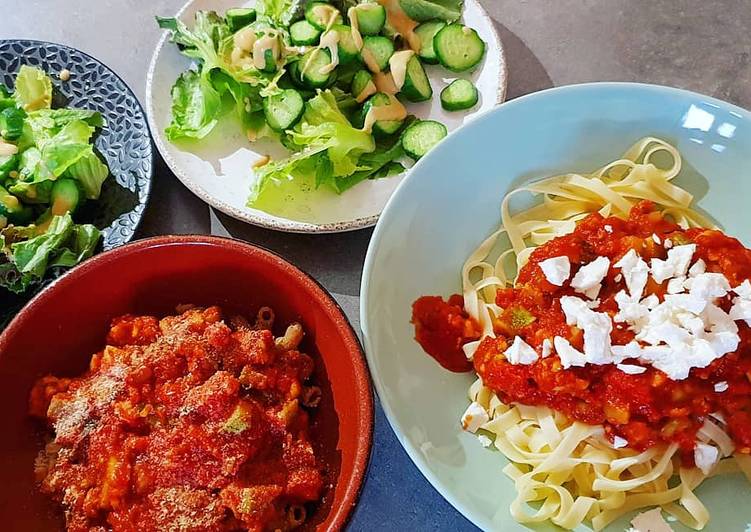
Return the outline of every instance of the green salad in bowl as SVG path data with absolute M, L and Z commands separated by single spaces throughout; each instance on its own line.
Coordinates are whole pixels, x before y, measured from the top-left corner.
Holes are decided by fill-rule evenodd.
M 14 93 L 0 84 L 0 248 L 0 287 L 21 294 L 33 283 L 43 279 L 48 269 L 60 266 L 73 266 L 92 254 L 100 238 L 100 231 L 94 225 L 74 223 L 76 210 L 83 202 L 99 198 L 102 185 L 110 170 L 93 149 L 92 138 L 98 129 L 104 126 L 104 118 L 96 111 L 61 107 L 53 108 L 53 91 L 50 77 L 41 69 L 23 64 L 16 77 Z
M 348 0 L 333 2 L 290 0 L 259 0 L 255 7 L 231 8 L 221 15 L 213 11 L 197 10 L 192 28 L 177 18 L 157 18 L 160 26 L 171 31 L 171 39 L 194 63 L 181 74 L 172 88 L 172 116 L 165 135 L 172 142 L 204 139 L 227 114 L 236 114 L 249 141 L 272 137 L 289 150 L 285 157 L 257 161 L 252 170 L 255 174 L 247 205 L 263 211 L 290 181 L 306 189 L 327 188 L 338 195 L 362 182 L 402 173 L 409 160 L 419 159 L 446 136 L 447 128 L 437 120 L 420 120 L 411 115 L 404 104 L 433 101 L 434 90 L 424 65 L 440 65 L 448 77 L 477 68 L 485 55 L 486 45 L 475 30 L 460 23 L 461 2 L 457 0 L 386 0 L 359 2 Z M 467 111 L 478 104 L 478 90 L 470 80 L 459 79 L 442 89 L 439 102 L 445 111 Z

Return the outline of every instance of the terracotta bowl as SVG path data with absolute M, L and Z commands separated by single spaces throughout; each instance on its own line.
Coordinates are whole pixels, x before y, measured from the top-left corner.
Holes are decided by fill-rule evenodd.
M 73 376 L 84 372 L 92 353 L 102 348 L 111 318 L 127 313 L 173 314 L 176 304 L 220 305 L 223 309 L 251 316 L 262 304 L 273 307 L 280 323 L 301 322 L 307 334 L 302 348 L 316 359 L 316 380 L 323 390 L 322 404 L 313 418 L 312 437 L 327 465 L 332 486 L 306 528 L 318 530 L 338 530 L 345 524 L 358 499 L 370 455 L 373 424 L 373 402 L 369 378 L 357 337 L 335 300 L 311 277 L 271 252 L 233 240 L 202 236 L 169 236 L 139 241 L 100 255 L 71 270 L 33 299 L 14 319 L 0 337 L 0 393 L 2 397 L 0 451 L 0 516 L 4 531 L 59 530 L 63 524 L 61 512 L 35 486 L 32 462 L 44 443 L 43 427 L 27 415 L 28 394 L 35 380 L 44 375 Z

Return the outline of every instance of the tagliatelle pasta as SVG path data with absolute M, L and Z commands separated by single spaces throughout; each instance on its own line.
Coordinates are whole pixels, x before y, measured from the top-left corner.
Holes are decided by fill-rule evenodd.
M 555 237 L 572 232 L 577 222 L 595 211 L 606 216 L 614 215 L 625 218 L 633 205 L 642 200 L 649 200 L 683 227 L 715 228 L 711 220 L 691 207 L 693 195 L 670 182 L 680 173 L 682 165 L 681 155 L 675 147 L 658 138 L 646 137 L 635 143 L 622 157 L 587 175 L 571 173 L 547 178 L 524 185 L 509 192 L 501 203 L 501 226 L 472 253 L 463 266 L 462 275 L 465 310 L 482 325 L 484 335 L 494 336 L 490 314 L 498 315 L 499 308 L 493 303 L 496 289 L 508 286 L 513 282 L 514 274 L 527 262 L 531 251 Z M 524 193 L 542 196 L 542 203 L 512 215 L 510 205 L 511 198 Z M 656 160 L 660 154 L 669 159 L 671 163 L 666 167 L 658 166 Z
M 479 379 L 470 387 L 469 398 L 486 409 L 489 420 L 479 428 L 493 436 L 493 445 L 511 461 L 502 471 L 514 481 L 517 495 L 510 508 L 512 516 L 521 523 L 535 523 L 549 520 L 562 527 L 572 529 L 585 522 L 598 531 L 623 514 L 639 508 L 660 507 L 687 526 L 701 530 L 708 522 L 711 515 L 693 491 L 708 477 L 742 471 L 751 482 L 751 457 L 747 454 L 733 454 L 735 447 L 722 422 L 707 418 L 697 435 L 698 441 L 718 449 L 719 462 L 708 472 L 680 466 L 679 447 L 676 443 L 655 445 L 642 452 L 624 447 L 618 448 L 606 438 L 604 426 L 583 424 L 547 407 L 505 403 Z M 463 350 L 470 359 L 483 338 L 496 336 L 495 328 L 504 309 L 496 303 L 496 291 L 512 286 L 517 273 L 527 262 L 533 250 L 554 238 L 571 233 L 578 222 L 593 213 L 627 219 L 632 207 L 640 201 L 649 200 L 665 215 L 685 229 L 693 227 L 716 228 L 711 221 L 692 207 L 693 195 L 671 182 L 681 171 L 681 157 L 677 149 L 663 140 L 649 137 L 638 141 L 619 159 L 588 175 L 568 174 L 544 179 L 513 190 L 503 200 L 501 206 L 501 226 L 477 248 L 467 260 L 462 271 L 464 311 L 481 326 L 481 339 L 464 343 Z M 511 199 L 523 193 L 542 196 L 542 202 L 518 213 L 511 210 Z M 661 156 L 667 163 L 658 165 Z
M 506 405 L 478 379 L 470 388 L 469 398 L 486 408 L 491 419 L 480 428 L 495 436 L 493 445 L 511 461 L 502 471 L 514 481 L 517 495 L 510 507 L 512 517 L 522 523 L 535 523 L 549 520 L 561 527 L 573 529 L 584 521 L 590 521 L 594 530 L 600 530 L 625 513 L 636 509 L 660 506 L 688 527 L 702 529 L 709 521 L 709 512 L 693 492 L 707 477 L 742 471 L 751 481 L 751 457 L 744 455 L 731 456 L 732 443 L 728 446 L 727 435 L 714 423 L 708 420 L 701 436 L 701 441 L 720 447 L 724 457 L 710 474 L 706 475 L 696 468 L 680 468 L 676 466 L 677 445 L 654 447 L 641 453 L 628 449 L 616 449 L 605 439 L 602 427 L 570 421 L 566 416 L 549 408 L 517 404 Z M 529 503 L 538 505 L 533 512 Z M 677 475 L 679 482 L 670 482 Z

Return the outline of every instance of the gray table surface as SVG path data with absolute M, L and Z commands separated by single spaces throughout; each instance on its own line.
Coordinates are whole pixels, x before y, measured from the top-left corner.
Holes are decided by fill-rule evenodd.
M 553 86 L 592 81 L 638 81 L 687 88 L 751 109 L 751 0 L 481 0 L 494 20 L 505 48 L 509 70 L 508 99 Z M 118 72 L 143 102 L 147 66 L 160 33 L 153 21 L 153 15 L 173 15 L 185 0 L 0 0 L 0 38 L 31 38 L 67 44 L 92 54 Z M 159 158 L 150 203 L 138 236 L 144 237 L 162 234 L 195 233 L 228 235 L 270 248 L 309 272 L 337 297 L 355 326 L 359 326 L 358 299 L 361 270 L 371 230 L 335 235 L 310 236 L 279 233 L 243 224 L 211 209 L 178 182 Z M 473 526 L 440 497 L 414 467 L 398 443 L 383 414 L 378 407 L 373 457 L 361 500 L 350 525 L 351 530 L 474 530 Z

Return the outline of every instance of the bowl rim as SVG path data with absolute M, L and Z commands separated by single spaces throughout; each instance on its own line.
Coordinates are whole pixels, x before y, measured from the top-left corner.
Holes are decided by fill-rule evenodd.
M 305 234 L 326 234 L 346 232 L 373 227 L 384 212 L 385 208 L 378 214 L 344 221 L 324 223 L 320 224 L 299 221 L 272 215 L 268 218 L 233 206 L 217 198 L 193 179 L 189 172 L 184 172 L 169 152 L 165 139 L 156 123 L 154 107 L 153 85 L 158 60 L 163 49 L 169 42 L 170 34 L 166 29 L 161 35 L 154 49 L 147 71 L 145 89 L 145 107 L 154 145 L 167 166 L 183 185 L 208 205 L 233 218 L 252 225 L 281 232 Z M 508 62 L 505 47 L 493 19 L 479 0 L 473 0 L 479 12 L 490 28 L 494 43 L 499 52 L 500 67 L 495 106 L 504 103 L 508 89 Z M 175 14 L 176 19 L 182 17 L 197 0 L 187 0 Z M 402 180 L 408 176 L 412 169 L 408 169 L 403 172 Z
M 385 247 L 384 234 L 386 225 L 390 223 L 391 210 L 397 210 L 396 203 L 407 183 L 415 179 L 425 162 L 435 156 L 435 152 L 428 154 L 417 162 L 398 185 L 388 200 L 375 227 L 367 249 L 360 286 L 360 323 L 366 359 L 371 370 L 371 378 L 382 408 L 389 423 L 398 440 L 414 464 L 434 489 L 460 513 L 476 526 L 482 528 L 483 521 L 478 519 L 476 514 L 454 495 L 455 490 L 442 480 L 432 470 L 419 449 L 412 445 L 404 431 L 400 428 L 394 406 L 385 398 L 389 396 L 388 390 L 375 369 L 376 354 L 372 344 L 368 313 L 370 294 L 369 286 L 374 269 L 375 258 L 381 247 Z M 751 111 L 731 103 L 693 91 L 663 85 L 634 82 L 605 81 L 581 83 L 558 86 L 531 93 L 509 100 L 478 116 L 470 122 L 448 134 L 447 139 L 458 135 L 462 135 L 486 122 L 497 120 L 496 115 L 501 115 L 508 109 L 523 105 L 533 105 L 538 100 L 579 92 L 583 93 L 616 90 L 630 90 L 640 93 L 661 94 L 666 97 L 680 97 L 698 99 L 715 107 L 724 109 L 751 123 Z
M 2 355 L 15 335 L 33 315 L 37 307 L 51 297 L 58 286 L 78 282 L 92 270 L 119 260 L 121 256 L 137 254 L 153 248 L 169 246 L 216 246 L 242 253 L 250 253 L 262 256 L 277 268 L 286 269 L 300 278 L 311 290 L 316 298 L 322 301 L 349 348 L 354 351 L 352 358 L 356 367 L 354 384 L 362 393 L 366 403 L 359 408 L 363 416 L 360 422 L 358 442 L 355 449 L 354 466 L 347 474 L 349 485 L 344 493 L 342 504 L 329 510 L 329 516 L 333 516 L 328 530 L 340 530 L 348 523 L 360 499 L 369 469 L 373 443 L 375 414 L 372 381 L 361 342 L 342 308 L 328 290 L 312 276 L 277 253 L 263 247 L 226 237 L 193 234 L 189 235 L 165 235 L 138 240 L 96 255 L 64 273 L 44 288 L 27 303 L 0 334 L 0 364 L 2 364 Z
M 97 57 L 74 46 L 53 41 L 48 41 L 39 39 L 15 37 L 1 38 L 0 42 L 16 42 L 29 43 L 35 45 L 53 46 L 77 52 L 106 68 L 114 77 L 122 83 L 125 88 L 131 95 L 138 109 L 144 118 L 144 122 L 149 141 L 149 161 L 148 174 L 145 186 L 143 190 L 143 206 L 133 227 L 132 233 L 126 242 L 126 245 L 136 239 L 136 235 L 143 221 L 144 216 L 151 197 L 153 185 L 156 163 L 156 154 L 155 137 L 153 133 L 146 109 L 130 86 L 116 70 L 112 68 L 106 63 Z M 97 255 L 104 253 L 111 250 L 108 250 L 97 253 Z

